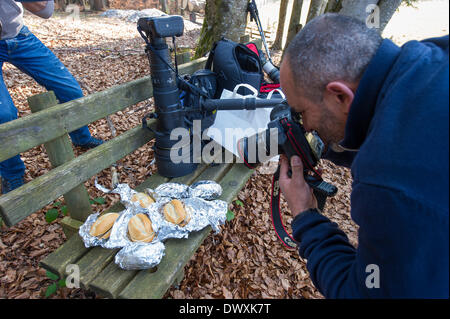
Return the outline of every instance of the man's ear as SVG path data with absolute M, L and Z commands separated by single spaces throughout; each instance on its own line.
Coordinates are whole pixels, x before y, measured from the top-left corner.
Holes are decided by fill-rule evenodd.
M 336 81 L 327 84 L 325 91 L 325 96 L 329 101 L 335 105 L 339 106 L 342 111 L 348 114 L 349 110 L 354 98 L 353 86 L 344 82 Z

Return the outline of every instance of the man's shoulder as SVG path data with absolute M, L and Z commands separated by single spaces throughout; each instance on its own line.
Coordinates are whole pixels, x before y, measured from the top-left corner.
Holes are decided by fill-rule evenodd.
M 405 46 L 408 47 L 409 45 L 413 46 L 425 46 L 430 49 L 433 50 L 433 53 L 439 53 L 446 54 L 448 59 L 449 49 L 449 35 L 444 35 L 446 36 L 439 37 L 435 37 L 426 39 L 419 41 L 411 41 L 406 43 Z

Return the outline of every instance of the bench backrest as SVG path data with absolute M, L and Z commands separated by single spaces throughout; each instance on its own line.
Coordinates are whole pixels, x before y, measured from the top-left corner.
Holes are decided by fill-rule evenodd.
M 63 195 L 74 204 L 68 206 L 69 213 L 73 218 L 83 221 L 91 213 L 90 208 L 79 204 L 86 199 L 83 194 L 84 182 L 145 144 L 153 138 L 153 133 L 139 125 L 95 148 L 86 152 L 75 158 L 68 139 L 68 133 L 93 122 L 115 113 L 153 96 L 151 78 L 148 76 L 143 78 L 130 82 L 62 104 L 57 104 L 53 92 L 42 94 L 29 98 L 29 104 L 34 106 L 39 112 L 0 125 L 0 162 L 5 160 L 39 145 L 44 144 L 53 166 L 52 170 L 28 183 L 0 197 L 0 215 L 7 226 L 12 226 Z M 204 67 L 207 58 L 202 58 L 179 66 L 179 74 L 189 74 Z M 84 195 L 88 192 L 84 188 Z M 70 151 L 65 152 L 69 147 Z M 48 151 L 53 148 L 53 152 Z

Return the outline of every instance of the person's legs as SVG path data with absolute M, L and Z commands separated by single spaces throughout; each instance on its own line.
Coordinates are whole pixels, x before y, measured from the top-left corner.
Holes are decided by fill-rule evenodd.
M 5 48 L 4 44 L 0 44 L 0 125 L 7 122 L 17 119 L 17 110 L 12 100 L 10 95 L 4 82 L 3 77 L 2 69 L 4 60 L 2 59 L 4 56 L 3 52 Z M 23 178 L 25 170 L 25 166 L 19 155 L 13 157 L 0 163 L 0 175 L 3 180 L 10 180 L 18 178 Z
M 16 44 L 9 57 L 11 63 L 29 75 L 48 90 L 53 90 L 60 103 L 64 103 L 76 99 L 83 97 L 83 93 L 78 83 L 69 71 L 55 55 L 37 38 L 29 31 L 27 27 L 23 27 L 20 33 L 14 40 Z M 87 125 L 70 133 L 72 140 L 75 145 L 82 145 L 90 142 L 92 138 Z

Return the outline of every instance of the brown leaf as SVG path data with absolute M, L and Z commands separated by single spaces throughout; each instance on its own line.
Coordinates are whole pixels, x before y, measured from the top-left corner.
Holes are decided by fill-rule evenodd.
M 222 286 L 222 292 L 225 299 L 233 299 L 233 296 L 231 292 L 224 286 Z

